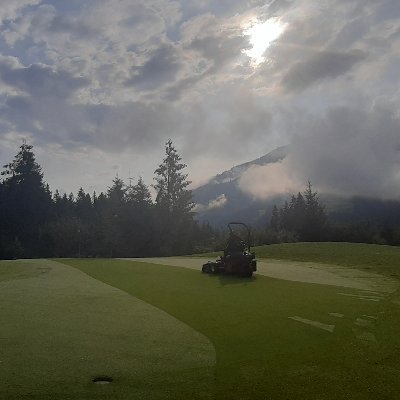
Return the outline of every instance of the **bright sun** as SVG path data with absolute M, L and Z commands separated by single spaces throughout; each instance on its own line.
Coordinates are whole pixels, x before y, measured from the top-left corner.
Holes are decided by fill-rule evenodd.
M 264 22 L 252 21 L 250 25 L 244 30 L 244 34 L 249 36 L 249 41 L 252 47 L 243 51 L 246 55 L 252 59 L 253 64 L 257 65 L 265 61 L 264 55 L 265 51 L 270 45 L 273 41 L 277 39 L 284 31 L 287 24 L 283 23 L 276 18 L 271 18 Z

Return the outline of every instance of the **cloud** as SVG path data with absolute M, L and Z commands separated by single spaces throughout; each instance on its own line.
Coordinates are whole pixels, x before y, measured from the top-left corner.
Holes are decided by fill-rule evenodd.
M 350 52 L 320 52 L 314 55 L 306 61 L 299 62 L 292 66 L 287 73 L 282 79 L 282 83 L 286 90 L 291 91 L 295 91 L 304 89 L 316 83 L 329 79 L 334 79 L 346 73 L 352 69 L 354 65 L 360 62 L 366 58 L 366 53 L 359 50 L 355 50 Z
M 304 188 L 304 183 L 296 180 L 292 171 L 285 159 L 284 161 L 272 164 L 268 164 L 264 166 L 253 166 L 243 173 L 238 182 L 238 185 L 241 190 L 247 194 L 251 195 L 254 199 L 261 200 L 267 199 L 278 195 L 296 193 Z
M 291 149 L 287 162 L 288 167 L 297 181 L 305 181 L 310 180 L 320 191 L 345 195 L 359 195 L 383 198 L 398 198 L 400 194 L 400 122 L 397 106 L 385 102 L 380 104 L 376 103 L 373 109 L 369 110 L 352 107 L 336 107 L 328 111 L 325 116 L 314 116 L 302 127 L 302 131 L 293 136 Z
M 169 45 L 163 45 L 152 52 L 149 58 L 142 66 L 133 68 L 134 76 L 125 82 L 129 85 L 132 85 L 140 89 L 146 90 L 150 90 L 158 88 L 166 84 L 174 81 L 177 74 L 182 67 L 179 54 L 173 46 Z
M 20 91 L 24 94 L 32 96 L 36 98 L 47 97 L 56 97 L 64 99 L 70 98 L 72 94 L 81 88 L 89 84 L 89 80 L 81 77 L 75 77 L 65 71 L 55 69 L 46 65 L 40 64 L 30 65 L 26 67 L 19 64 L 16 58 L 0 57 L 0 79 L 3 83 Z
M 221 208 L 223 208 L 226 204 L 228 200 L 225 194 L 221 194 L 214 199 L 210 200 L 208 204 L 207 205 L 201 204 L 200 203 L 196 204 L 193 210 L 195 212 L 203 212 Z
M 89 81 L 85 78 L 74 76 L 67 72 L 41 64 L 31 65 L 25 67 L 12 57 L 0 57 L 0 81 L 13 93 L 5 97 L 0 105 L 0 117 L 9 124 L 0 134 L 5 136 L 11 127 L 13 131 L 24 133 L 25 136 L 32 135 L 37 143 L 51 143 L 57 140 L 65 145 L 77 140 L 81 141 L 90 134 L 85 125 L 83 118 L 84 111 L 74 103 L 78 91 L 88 85 Z M 82 134 L 82 139 L 78 139 L 79 134 Z
M 400 27 L 395 0 L 328 0 L 320 4 L 308 0 L 240 1 L 100 0 L 89 0 L 69 2 L 29 0 L 1 2 L 0 49 L 0 140 L 2 144 L 10 137 L 28 136 L 41 151 L 56 145 L 72 156 L 79 148 L 95 163 L 108 153 L 110 165 L 120 165 L 119 158 L 131 154 L 132 164 L 145 157 L 150 170 L 140 172 L 147 178 L 158 163 L 165 140 L 170 136 L 181 150 L 191 176 L 200 181 L 225 169 L 258 157 L 283 144 L 294 142 L 290 171 L 284 163 L 279 170 L 250 170 L 255 182 L 265 176 L 282 176 L 283 183 L 312 181 L 328 190 L 371 193 L 375 190 L 394 196 L 398 173 L 395 148 L 398 123 L 395 104 L 399 101 L 398 80 L 400 41 Z M 243 35 L 244 26 L 251 20 L 264 21 L 272 17 L 280 18 L 288 28 L 265 52 L 266 61 L 255 68 L 243 52 L 249 45 L 249 38 Z M 247 188 L 255 196 L 268 196 L 257 184 Z M 90 152 L 99 152 L 103 156 L 90 158 Z M 374 177 L 369 180 L 366 170 Z
M 13 1 L 5 0 L 0 0 L 0 22 L 3 22 L 5 20 L 12 20 L 16 18 L 25 7 L 31 6 L 39 4 L 43 0 L 11 0 Z

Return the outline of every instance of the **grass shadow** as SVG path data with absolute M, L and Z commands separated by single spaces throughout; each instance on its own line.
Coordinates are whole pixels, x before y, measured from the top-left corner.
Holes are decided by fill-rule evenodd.
M 248 278 L 231 275 L 225 274 L 219 273 L 221 274 L 209 274 L 210 278 L 219 280 L 221 286 L 236 285 L 247 285 L 247 284 L 255 282 L 257 278 L 253 275 L 252 277 L 248 277 Z

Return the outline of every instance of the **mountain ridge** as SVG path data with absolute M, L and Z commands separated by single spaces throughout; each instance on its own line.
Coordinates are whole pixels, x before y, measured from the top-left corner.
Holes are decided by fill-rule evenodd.
M 250 168 L 256 166 L 262 166 L 279 162 L 283 160 L 288 154 L 290 145 L 285 146 L 281 146 L 258 158 L 233 167 L 232 168 L 214 176 L 206 183 L 192 190 L 194 201 L 196 204 L 195 210 L 197 214 L 196 217 L 199 221 L 205 221 L 209 222 L 213 225 L 224 225 L 232 219 L 243 219 L 252 223 L 257 223 L 263 215 L 272 209 L 274 203 L 280 199 L 280 195 L 266 200 L 256 200 L 249 194 L 244 192 L 239 186 L 239 178 Z
M 239 179 L 242 173 L 248 169 L 253 166 L 261 166 L 281 161 L 288 155 L 290 145 L 284 145 L 286 146 L 281 146 L 262 156 L 254 160 L 243 163 L 233 167 L 232 168 L 217 175 L 210 179 L 208 183 L 202 186 L 212 183 L 224 183 L 233 181 Z

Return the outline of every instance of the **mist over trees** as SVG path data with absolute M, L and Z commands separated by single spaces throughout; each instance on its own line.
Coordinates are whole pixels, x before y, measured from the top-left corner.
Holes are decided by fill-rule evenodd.
M 190 182 L 185 171 L 186 167 L 170 139 L 165 145 L 165 156 L 154 172 L 154 182 L 155 200 L 151 194 L 151 189 L 140 176 L 134 183 L 130 178 L 128 185 L 116 175 L 105 193 L 89 194 L 81 187 L 76 194 L 60 194 L 57 189 L 53 194 L 45 181 L 41 167 L 36 160 L 32 145 L 23 142 L 13 160 L 3 166 L 0 184 L 0 258 L 77 257 L 136 257 L 190 254 L 217 250 L 221 250 L 224 246 L 226 232 L 218 230 L 208 223 L 196 222 L 192 192 L 188 189 Z M 275 205 L 267 223 L 253 230 L 253 245 L 302 241 L 343 241 L 400 245 L 400 202 L 358 198 L 353 199 L 354 210 L 350 212 L 342 211 L 328 212 L 309 182 L 303 193 L 294 194 L 279 207 Z
M 324 205 L 320 204 L 317 192 L 313 191 L 311 183 L 309 182 L 303 194 L 299 192 L 297 196 L 292 195 L 290 202 L 285 202 L 283 207 L 279 209 L 275 205 L 273 209 L 270 224 L 273 231 L 279 232 L 283 235 L 287 234 L 291 234 L 296 241 L 323 241 L 327 238 L 328 224 L 328 219 Z
M 338 210 L 328 213 L 324 204 L 320 201 L 318 193 L 312 189 L 312 185 L 309 181 L 304 192 L 292 195 L 290 201 L 285 201 L 281 207 L 274 206 L 265 232 L 258 232 L 258 243 L 276 243 L 305 241 L 320 242 L 325 241 L 367 243 L 394 245 L 400 245 L 400 202 L 375 199 L 353 198 L 351 202 L 353 209 L 348 211 L 342 211 Z

